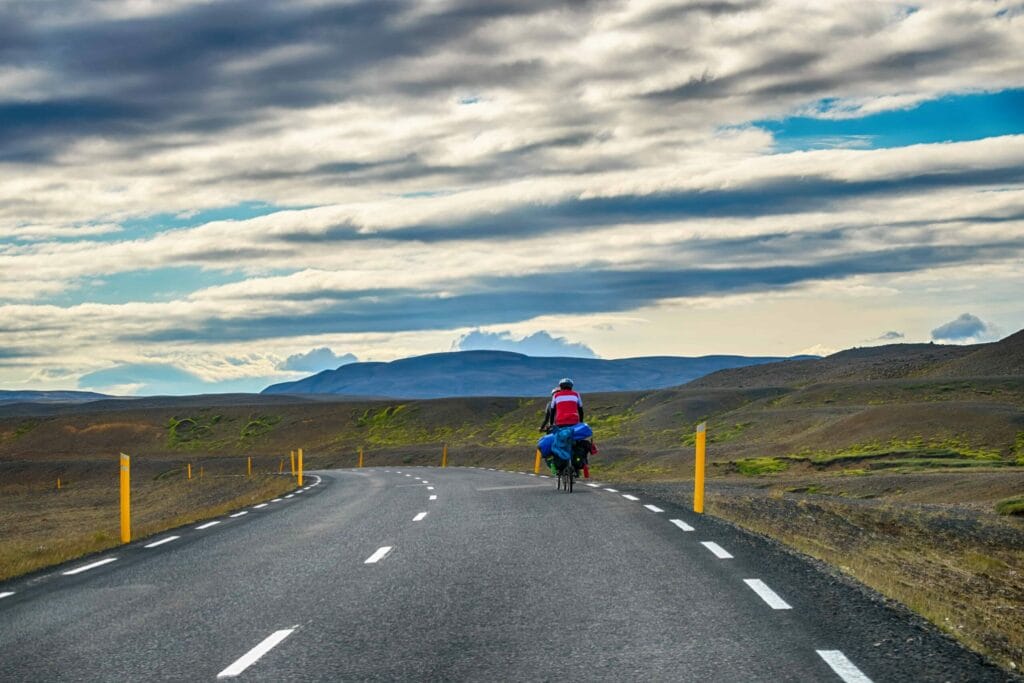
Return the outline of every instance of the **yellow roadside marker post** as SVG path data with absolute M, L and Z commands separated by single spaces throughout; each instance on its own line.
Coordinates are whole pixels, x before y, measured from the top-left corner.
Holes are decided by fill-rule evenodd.
M 358 467 L 363 469 L 364 465 L 364 454 L 363 447 L 359 447 L 358 456 Z
M 279 474 L 282 474 L 283 472 L 283 458 L 281 458 L 279 462 Z
M 252 458 L 253 457 L 249 456 L 247 462 L 247 476 L 250 477 L 252 476 Z
M 191 463 L 187 463 L 187 479 L 190 480 L 192 479 L 192 472 Z
M 303 449 L 299 448 L 297 452 L 297 466 L 298 470 L 297 475 L 297 482 L 300 487 L 303 485 Z
M 295 451 L 290 451 L 290 457 L 291 473 L 294 477 L 296 474 Z
M 442 457 L 442 462 L 441 466 L 443 467 L 447 467 L 447 444 L 443 444 Z
M 542 457 L 540 449 L 537 449 L 536 452 L 534 467 L 534 474 L 539 474 L 540 470 L 540 466 Z
M 130 458 L 127 454 L 120 453 L 120 534 L 122 543 L 129 543 L 131 539 L 130 506 Z
M 61 481 L 60 477 L 57 477 L 56 484 L 57 491 L 61 489 Z
M 697 426 L 696 433 L 696 441 L 694 497 L 694 512 L 702 514 L 704 510 L 705 468 L 706 440 L 706 423 L 702 423 Z

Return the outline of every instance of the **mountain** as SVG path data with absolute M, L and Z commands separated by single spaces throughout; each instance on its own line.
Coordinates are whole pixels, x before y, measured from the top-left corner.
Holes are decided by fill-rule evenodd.
M 687 385 L 691 388 L 799 387 L 820 383 L 868 381 L 892 379 L 1024 376 L 1024 329 L 998 342 L 972 345 L 898 344 L 850 349 L 819 359 L 795 360 L 722 370 L 697 379 Z
M 502 351 L 463 351 L 432 354 L 393 361 L 352 363 L 293 382 L 272 385 L 264 390 L 263 394 L 342 394 L 352 396 L 408 398 L 431 398 L 469 396 L 545 396 L 561 377 L 570 376 L 583 393 L 656 389 L 679 385 L 719 369 L 780 361 L 777 357 L 709 356 L 693 358 L 681 357 L 645 357 L 611 360 L 559 357 L 534 357 Z
M 0 404 L 29 402 L 40 403 L 80 403 L 111 398 L 110 396 L 98 393 L 77 391 L 22 391 L 0 390 Z

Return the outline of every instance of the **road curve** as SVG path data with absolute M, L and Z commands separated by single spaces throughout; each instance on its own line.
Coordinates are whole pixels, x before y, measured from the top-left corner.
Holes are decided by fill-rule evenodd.
M 487 469 L 398 467 L 316 472 L 299 493 L 199 524 L 192 525 L 0 586 L 0 681 L 250 680 L 273 681 L 415 680 L 778 681 L 1002 681 L 1014 679 L 906 614 L 761 539 L 714 519 L 605 485 L 579 485 L 573 494 L 557 493 L 553 479 Z

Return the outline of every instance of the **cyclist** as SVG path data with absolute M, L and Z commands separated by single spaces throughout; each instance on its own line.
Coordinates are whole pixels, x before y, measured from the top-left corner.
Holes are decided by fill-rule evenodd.
M 556 439 L 552 449 L 561 453 L 560 459 L 571 461 L 574 444 L 573 432 L 570 428 L 582 422 L 584 414 L 580 395 L 573 390 L 573 381 L 568 378 L 564 378 L 559 381 L 558 389 L 552 391 L 552 398 L 546 409 L 544 421 L 541 426 L 540 431 L 548 431 L 554 434 Z M 553 456 L 549 455 L 544 458 L 547 464 L 553 473 L 558 472 Z
M 573 390 L 574 382 L 568 378 L 564 378 L 559 381 L 559 389 L 553 395 L 548 409 L 553 412 L 553 426 L 558 427 L 571 426 L 584 421 L 584 414 L 582 398 L 579 393 Z

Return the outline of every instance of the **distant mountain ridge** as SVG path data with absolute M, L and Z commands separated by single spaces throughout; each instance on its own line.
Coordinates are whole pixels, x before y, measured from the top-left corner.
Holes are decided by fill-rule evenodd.
M 393 361 L 352 363 L 296 381 L 272 385 L 263 390 L 263 394 L 342 394 L 352 396 L 385 396 L 397 398 L 433 398 L 471 396 L 545 396 L 562 376 L 571 377 L 582 392 L 607 392 L 645 390 L 677 386 L 720 369 L 775 362 L 785 359 L 777 357 L 753 357 L 722 355 L 697 357 L 656 356 L 609 360 L 567 357 L 534 357 L 503 351 L 463 351 L 432 354 Z
M 971 345 L 898 344 L 848 349 L 823 358 L 787 361 L 756 366 L 725 369 L 704 376 L 689 383 L 688 388 L 798 387 L 818 383 L 893 379 L 1024 376 L 1024 329 L 997 342 Z
M 0 390 L 0 403 L 19 403 L 24 402 L 47 403 L 79 403 L 112 398 L 111 396 L 99 393 L 78 391 L 39 391 L 27 390 L 23 391 L 7 390 Z

